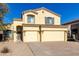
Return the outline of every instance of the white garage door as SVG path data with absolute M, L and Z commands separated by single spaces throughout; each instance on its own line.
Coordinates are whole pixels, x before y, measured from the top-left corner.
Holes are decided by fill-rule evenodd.
M 34 31 L 36 32 L 32 31 L 29 31 L 31 32 L 26 32 L 25 35 L 25 40 L 24 38 L 25 42 L 34 42 L 38 41 L 38 32 Z
M 44 31 L 42 34 L 42 41 L 64 41 L 64 31 Z

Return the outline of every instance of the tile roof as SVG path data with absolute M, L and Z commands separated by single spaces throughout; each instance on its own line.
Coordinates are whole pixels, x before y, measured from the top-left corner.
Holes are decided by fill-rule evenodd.
M 38 27 L 39 26 L 49 28 L 47 27 L 54 28 L 67 28 L 67 26 L 63 25 L 52 25 L 40 24 L 23 24 L 23 26 L 32 27 Z
M 79 23 L 79 19 L 77 19 L 72 21 L 62 24 L 65 25 L 77 23 Z

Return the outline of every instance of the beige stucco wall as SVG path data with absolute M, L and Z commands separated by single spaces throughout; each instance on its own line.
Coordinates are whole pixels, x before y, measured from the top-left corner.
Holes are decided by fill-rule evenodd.
M 45 30 L 54 30 L 63 31 L 67 31 L 67 28 L 51 28 L 53 27 L 49 28 L 50 27 L 46 28 L 43 28 L 43 27 L 40 29 Z
M 13 32 L 12 36 L 13 35 L 14 42 L 17 42 L 18 41 L 17 36 L 17 31 L 16 30 L 17 26 L 22 26 L 23 22 L 21 21 L 15 21 L 17 20 L 13 21 L 13 22 L 11 26 L 11 29 Z
M 43 10 L 37 10 L 36 12 L 40 13 L 38 15 L 38 19 L 37 23 L 40 19 L 40 22 L 42 22 L 42 24 L 45 24 L 45 17 L 54 17 L 54 25 L 60 25 L 61 24 L 60 19 L 61 18 L 53 13 L 51 13 L 47 11 L 42 9 Z M 43 12 L 45 13 L 42 13 Z
M 60 25 L 61 24 L 60 20 L 61 21 L 59 16 L 56 15 L 45 10 L 37 10 L 39 11 L 34 11 L 38 13 L 39 14 L 36 14 L 32 12 L 25 13 L 23 16 L 23 21 L 25 24 L 29 24 L 27 22 L 27 15 L 31 15 L 29 14 L 34 15 L 35 15 L 35 24 L 45 24 L 45 17 L 53 17 L 54 19 L 54 25 Z M 44 13 L 41 12 L 43 11 Z
M 39 27 L 32 27 L 28 26 L 30 27 L 24 26 L 23 27 L 23 31 L 39 31 Z
M 13 36 L 14 42 L 17 42 L 18 38 L 17 40 L 17 33 L 15 32 L 14 31 Z
M 13 26 L 16 26 L 24 24 L 23 23 L 23 21 L 19 21 L 15 20 L 14 22 L 13 20 Z
M 16 31 L 16 26 L 22 26 L 23 22 L 24 21 L 20 21 L 14 20 L 10 27 L 11 30 Z

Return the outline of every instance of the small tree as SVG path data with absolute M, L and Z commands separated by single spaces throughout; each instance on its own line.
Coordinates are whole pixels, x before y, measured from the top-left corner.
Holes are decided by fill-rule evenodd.
M 6 26 L 2 26 L 5 25 L 3 23 L 3 19 L 4 15 L 8 12 L 8 9 L 7 4 L 1 3 L 0 4 L 0 27 L 3 31 L 5 27 Z
M 1 3 L 0 4 L 0 17 L 3 17 L 5 13 L 9 12 L 8 11 L 7 4 Z
M 8 11 L 7 4 L 1 3 L 0 4 L 0 24 L 4 22 L 2 20 L 6 12 L 7 14 Z

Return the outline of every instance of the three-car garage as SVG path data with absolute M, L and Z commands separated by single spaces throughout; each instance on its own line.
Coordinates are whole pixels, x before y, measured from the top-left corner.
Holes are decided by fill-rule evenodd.
M 23 41 L 26 42 L 40 42 L 41 40 L 41 42 L 54 41 L 67 41 L 67 29 L 66 28 L 62 28 L 58 27 L 60 28 L 56 27 L 58 28 L 52 27 L 41 27 L 41 33 L 40 30 L 39 26 L 35 26 L 37 27 L 26 27 L 22 28 L 26 31 L 23 32 Z

